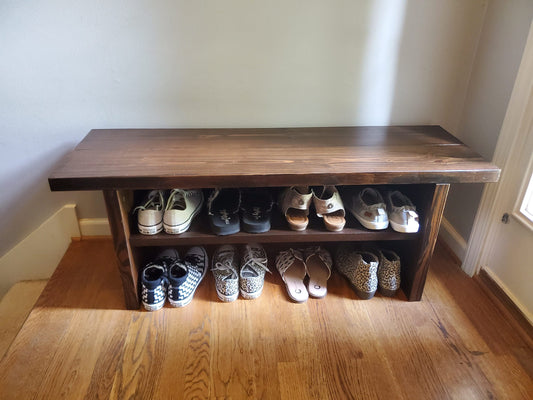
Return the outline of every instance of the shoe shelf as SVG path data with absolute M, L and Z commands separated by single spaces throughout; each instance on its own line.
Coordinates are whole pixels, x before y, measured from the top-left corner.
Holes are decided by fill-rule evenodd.
M 388 241 L 415 240 L 419 233 L 398 233 L 389 228 L 382 231 L 374 231 L 366 229 L 360 225 L 354 217 L 348 213 L 346 217 L 347 222 L 345 227 L 342 231 L 336 232 L 327 231 L 321 219 L 313 215 L 309 216 L 310 222 L 308 227 L 303 231 L 296 231 L 290 230 L 279 211 L 275 207 L 271 220 L 272 228 L 267 232 L 255 234 L 241 231 L 235 234 L 218 236 L 211 232 L 205 212 L 197 216 L 187 231 L 176 235 L 168 234 L 164 232 L 154 235 L 145 235 L 138 233 L 134 219 L 130 223 L 131 231 L 129 243 L 134 247 L 161 246 L 193 245 L 243 244 L 252 242 L 267 243 L 298 243 L 321 242 L 362 241 Z
M 102 190 L 105 201 L 127 308 L 138 309 L 140 305 L 138 287 L 139 270 L 151 253 L 163 246 L 185 247 L 195 245 L 215 246 L 228 243 L 241 244 L 253 242 L 288 248 L 293 244 L 314 243 L 332 246 L 339 242 L 378 242 L 398 252 L 402 259 L 402 290 L 410 302 L 421 299 L 449 188 L 451 183 L 476 183 L 497 182 L 500 172 L 499 168 L 487 161 L 439 126 L 385 126 L 373 127 L 242 129 L 127 129 L 93 130 L 58 165 L 48 179 L 53 191 L 76 190 Z M 140 235 L 131 212 L 135 205 L 134 196 L 137 190 L 181 188 L 185 189 L 237 187 L 286 187 L 295 185 L 315 186 L 332 185 L 340 187 L 378 185 L 382 187 L 397 186 L 416 204 L 420 225 L 419 231 L 413 234 L 399 233 L 391 230 L 373 231 L 365 229 L 347 212 L 345 228 L 339 232 L 326 231 L 322 220 L 311 213 L 308 229 L 300 232 L 290 230 L 279 209 L 273 209 L 272 230 L 258 234 L 242 232 L 221 237 L 211 233 L 205 212 L 197 217 L 188 231 L 177 235 L 162 233 L 151 236 Z

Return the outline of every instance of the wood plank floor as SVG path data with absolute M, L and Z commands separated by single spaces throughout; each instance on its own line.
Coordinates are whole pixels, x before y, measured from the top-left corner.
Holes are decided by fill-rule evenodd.
M 319 301 L 311 299 L 305 304 L 290 303 L 278 274 L 268 276 L 262 296 L 256 300 L 241 300 L 228 304 L 218 302 L 210 272 L 202 283 L 192 303 L 183 309 L 166 307 L 156 313 L 124 310 L 123 297 L 110 239 L 73 242 L 24 325 L 0 363 L 0 399 L 80 399 L 84 398 L 199 399 L 527 399 L 533 398 L 533 351 L 531 341 L 492 302 L 474 280 L 467 277 L 443 248 L 437 245 L 422 302 L 408 303 L 402 297 L 391 299 L 378 296 L 368 301 L 360 301 L 336 272 L 330 280 L 328 297 Z

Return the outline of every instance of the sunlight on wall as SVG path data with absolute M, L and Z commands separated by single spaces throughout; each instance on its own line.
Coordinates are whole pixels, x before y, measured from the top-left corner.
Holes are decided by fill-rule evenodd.
M 358 119 L 364 124 L 386 125 L 390 123 L 390 115 L 393 102 L 397 68 L 397 60 L 405 16 L 406 0 L 401 0 L 392 2 L 388 0 L 378 0 L 373 3 L 369 18 L 370 29 L 366 44 L 362 73 L 361 75 L 360 106 L 358 110 Z

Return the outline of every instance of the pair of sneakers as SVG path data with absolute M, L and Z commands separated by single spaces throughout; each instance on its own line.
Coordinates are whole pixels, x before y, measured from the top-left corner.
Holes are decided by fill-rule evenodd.
M 154 235 L 160 232 L 164 229 L 167 234 L 179 234 L 188 230 L 194 218 L 200 211 L 202 207 L 204 199 L 202 190 L 194 190 L 172 189 L 167 197 L 164 191 L 160 190 L 152 190 L 147 193 L 141 205 L 138 206 L 133 210 L 138 212 L 138 229 L 141 234 L 150 235 Z
M 220 235 L 226 235 L 238 233 L 242 225 L 243 230 L 249 233 L 261 233 L 269 231 L 271 227 L 271 212 L 273 205 L 272 197 L 269 191 L 265 189 L 256 188 L 252 189 L 224 188 L 226 189 L 216 189 L 211 192 L 207 202 L 209 222 L 213 233 Z
M 337 270 L 348 280 L 358 297 L 365 300 L 372 298 L 378 288 L 382 295 L 390 297 L 394 296 L 400 287 L 401 279 L 400 275 L 401 271 L 401 265 L 400 258 L 394 251 L 383 249 L 355 250 L 348 244 L 339 246 L 335 254 L 335 262 Z
M 208 265 L 208 257 L 205 248 L 197 246 L 190 248 L 182 260 L 181 260 L 177 250 L 172 248 L 166 249 L 159 253 L 155 260 L 147 264 L 143 269 L 141 273 L 141 298 L 144 308 L 149 311 L 155 311 L 161 309 L 168 298 L 170 304 L 175 307 L 183 307 L 190 303 L 198 286 L 203 279 L 206 273 Z
M 294 301 L 300 303 L 307 301 L 308 297 L 322 298 L 326 296 L 327 292 L 327 281 L 331 274 L 332 261 L 330 253 L 322 247 L 317 246 L 301 249 L 295 249 L 291 248 L 280 252 L 276 258 L 276 266 L 286 286 L 287 292 L 290 298 Z M 304 280 L 308 277 L 306 286 Z
M 399 191 L 389 191 L 385 193 L 385 200 L 379 191 L 371 187 L 367 187 L 350 197 L 347 207 L 355 217 L 365 228 L 373 230 L 381 230 L 386 229 L 390 224 L 394 231 L 405 233 L 414 233 L 419 231 L 419 219 L 416 208 L 408 197 Z
M 280 194 L 278 204 L 289 225 L 290 229 L 297 231 L 302 231 L 306 229 L 309 223 L 308 215 L 311 203 L 313 201 L 317 216 L 323 219 L 325 227 L 329 231 L 341 231 L 345 225 L 345 212 L 343 203 L 340 195 L 335 186 L 325 186 L 316 189 L 312 189 L 307 186 L 293 186 L 284 189 Z
M 231 302 L 237 300 L 240 291 L 242 297 L 246 299 L 257 299 L 263 291 L 265 273 L 270 272 L 267 266 L 268 262 L 266 252 L 260 244 L 254 243 L 252 244 L 247 244 L 243 247 L 241 255 L 235 246 L 231 245 L 223 245 L 216 249 L 212 261 L 212 271 L 215 281 L 216 292 L 220 300 L 224 302 Z

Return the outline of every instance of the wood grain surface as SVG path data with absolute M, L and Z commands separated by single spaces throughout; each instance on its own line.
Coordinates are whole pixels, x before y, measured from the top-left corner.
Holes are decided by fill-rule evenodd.
M 71 153 L 63 159 L 49 177 L 50 187 L 55 190 L 183 188 L 314 185 L 419 183 L 486 182 L 497 181 L 500 170 L 439 126 L 387 126 L 383 127 L 344 127 L 253 129 L 128 129 L 92 130 Z
M 268 274 L 263 293 L 257 300 L 238 300 L 229 304 L 218 301 L 210 271 L 200 286 L 191 304 L 179 310 L 168 306 L 157 312 L 124 310 L 120 276 L 114 264 L 114 248 L 111 240 L 73 242 L 30 315 L 0 364 L 0 399 L 126 399 L 415 399 L 531 399 L 533 392 L 533 344 L 492 301 L 478 284 L 459 269 L 453 258 L 437 245 L 421 302 L 405 302 L 402 293 L 396 298 L 375 297 L 370 300 L 360 300 L 335 271 L 328 283 L 328 294 L 323 300 L 311 299 L 305 304 L 291 303 L 278 273 Z

